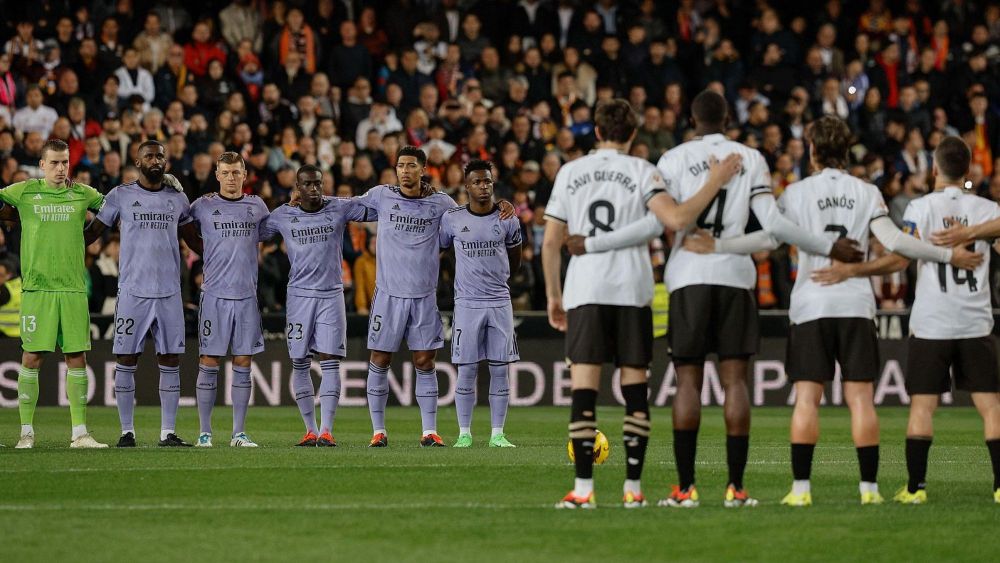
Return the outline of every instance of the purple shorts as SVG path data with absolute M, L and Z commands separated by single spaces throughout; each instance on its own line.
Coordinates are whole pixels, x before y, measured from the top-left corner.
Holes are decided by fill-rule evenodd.
M 514 328 L 513 310 L 510 304 L 489 308 L 471 308 L 456 302 L 453 320 L 452 345 L 452 362 L 456 364 L 478 363 L 483 360 L 504 363 L 516 362 L 519 358 Z
M 383 352 L 396 352 L 402 340 L 406 339 L 409 350 L 414 351 L 436 350 L 444 346 L 443 326 L 434 295 L 418 298 L 393 297 L 376 288 L 369 316 L 368 349 Z
M 182 298 L 179 292 L 171 296 L 151 298 L 134 296 L 124 291 L 118 294 L 115 313 L 115 334 L 112 352 L 116 355 L 134 355 L 143 353 L 147 336 L 151 334 L 154 340 L 157 354 L 182 354 L 185 350 L 185 327 Z
M 248 356 L 262 352 L 264 347 L 260 313 L 256 296 L 245 299 L 229 299 L 219 298 L 203 293 L 201 297 L 198 328 L 201 355 L 223 357 L 231 353 L 235 356 Z
M 290 358 L 306 358 L 315 352 L 341 357 L 346 356 L 346 329 L 347 325 L 344 298 L 343 293 L 333 297 L 309 297 L 288 295 L 286 306 L 286 335 Z

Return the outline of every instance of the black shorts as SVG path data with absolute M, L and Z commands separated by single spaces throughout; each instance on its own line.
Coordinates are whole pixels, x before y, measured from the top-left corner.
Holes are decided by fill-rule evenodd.
M 754 295 L 750 290 L 718 285 L 694 285 L 681 288 L 670 294 L 668 337 L 671 345 L 671 354 L 675 364 L 702 364 L 708 354 L 715 353 L 720 359 L 747 358 L 757 353 L 759 345 L 759 326 L 757 308 Z
M 791 325 L 788 338 L 785 370 L 792 381 L 809 381 L 822 382 L 833 381 L 835 374 L 835 363 L 840 363 L 842 381 L 873 381 L 879 377 L 880 366 L 876 327 L 872 319 L 862 318 L 822 318 L 804 323 Z
M 908 341 L 906 389 L 909 394 L 930 394 L 935 395 L 952 391 L 952 375 L 954 375 L 954 388 L 970 392 L 1000 392 L 1000 372 L 997 361 L 995 342 L 991 336 L 976 338 L 941 340 L 922 339 L 910 336 Z
M 567 311 L 566 355 L 571 363 L 594 364 L 612 363 L 617 367 L 633 367 L 646 368 L 652 362 L 652 344 L 653 336 L 651 308 L 610 305 L 588 304 Z

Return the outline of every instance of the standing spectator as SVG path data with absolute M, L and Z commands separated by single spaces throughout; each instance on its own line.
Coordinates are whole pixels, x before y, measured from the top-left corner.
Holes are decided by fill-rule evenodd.
M 381 62 L 387 52 L 389 41 L 388 37 L 385 32 L 378 24 L 375 10 L 370 6 L 366 6 L 361 12 L 358 22 L 358 41 L 368 51 L 370 58 L 377 62 Z M 341 30 L 343 35 L 343 26 Z
M 0 55 L 0 124 L 0 128 L 11 124 L 12 118 L 16 109 L 17 85 L 14 75 L 11 71 L 12 54 L 4 53 Z
M 182 46 L 175 44 L 169 48 L 166 63 L 156 73 L 154 80 L 156 94 L 155 105 L 161 109 L 166 109 L 170 102 L 179 96 L 186 85 L 193 83 L 195 77 L 190 73 L 184 61 L 185 51 Z
M 897 109 L 899 102 L 899 94 L 900 88 L 909 83 L 906 70 L 900 61 L 899 45 L 889 42 L 876 58 L 876 64 L 868 73 L 872 85 L 879 88 L 880 92 L 884 94 L 886 106 L 891 109 Z
M 6 42 L 4 46 L 4 52 L 12 58 L 11 64 L 16 68 L 26 68 L 31 65 L 42 60 L 43 44 L 41 40 L 34 37 L 34 22 L 29 20 L 25 20 L 17 23 L 16 30 L 16 35 Z
M 407 111 L 418 106 L 421 87 L 432 82 L 430 77 L 420 72 L 417 67 L 418 61 L 418 54 L 411 48 L 405 48 L 401 54 L 399 68 L 390 75 L 388 82 L 392 84 L 397 84 L 402 90 L 402 108 Z
M 155 12 L 151 12 L 146 15 L 143 31 L 137 35 L 132 45 L 140 54 L 140 64 L 154 74 L 167 62 L 167 58 L 170 48 L 173 44 L 172 37 L 162 31 L 159 17 Z
M 43 95 L 37 84 L 31 84 L 27 87 L 25 98 L 27 105 L 17 110 L 13 117 L 12 124 L 15 129 L 21 133 L 38 132 L 44 139 L 48 137 L 58 116 L 53 108 L 43 105 Z
M 302 65 L 308 74 L 316 73 L 319 47 L 317 44 L 315 35 L 311 27 L 304 20 L 303 12 L 298 8 L 292 8 L 288 12 L 285 26 L 277 39 L 276 51 L 278 63 L 285 67 L 288 56 L 291 52 L 297 52 L 301 57 Z
M 226 60 L 226 55 L 216 42 L 212 41 L 210 25 L 208 21 L 199 21 L 194 27 L 191 36 L 191 40 L 184 48 L 184 63 L 188 71 L 196 77 L 203 77 L 208 72 L 208 65 L 211 60 L 218 60 L 224 64 Z
M 104 69 L 117 69 L 122 63 L 121 59 L 124 53 L 125 46 L 120 42 L 119 35 L 119 25 L 116 19 L 109 17 L 102 22 L 98 44 L 98 58 L 100 66 Z
M 345 21 L 340 24 L 341 45 L 334 46 L 330 55 L 327 72 L 333 84 L 344 89 L 348 88 L 360 77 L 368 79 L 372 73 L 372 53 L 358 42 L 358 33 L 357 26 L 352 21 Z
M 296 51 L 291 51 L 286 54 L 280 71 L 275 74 L 274 81 L 286 99 L 291 100 L 296 100 L 300 97 L 308 94 L 312 77 L 306 68 L 304 68 L 302 55 Z
M 234 0 L 227 7 L 220 11 L 219 16 L 222 36 L 231 49 L 235 50 L 243 40 L 251 40 L 254 53 L 260 53 L 263 46 L 263 35 L 261 31 L 261 23 L 259 11 L 252 4 L 251 0 Z
M 144 107 L 148 108 L 155 98 L 156 93 L 153 78 L 148 70 L 140 66 L 140 55 L 136 49 L 130 47 L 124 51 L 123 65 L 116 70 L 115 75 L 119 81 L 118 97 L 126 101 L 134 95 L 140 95 L 144 101 Z
M 463 63 L 469 65 L 473 64 L 480 59 L 483 50 L 491 44 L 488 38 L 481 36 L 482 24 L 479 18 L 475 13 L 469 12 L 463 17 L 461 26 L 462 32 L 457 42 Z

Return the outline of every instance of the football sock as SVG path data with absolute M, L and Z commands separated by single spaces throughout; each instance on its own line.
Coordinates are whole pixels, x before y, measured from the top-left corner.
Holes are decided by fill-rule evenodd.
M 416 385 L 415 392 L 416 400 L 420 409 L 423 430 L 422 435 L 437 434 L 436 425 L 437 415 L 438 387 L 437 374 L 436 369 L 426 370 L 416 369 Z
M 212 433 L 212 428 L 211 421 L 212 413 L 216 399 L 217 389 L 217 382 L 219 367 L 211 367 L 200 363 L 196 385 L 196 400 L 198 409 L 200 428 L 200 433 Z
M 801 480 L 795 479 L 797 480 L 793 480 L 792 492 L 795 494 L 803 494 L 811 492 L 811 485 L 809 479 Z
M 460 434 L 469 433 L 476 399 L 476 383 L 478 368 L 478 364 L 474 363 L 458 365 L 458 378 L 455 391 L 455 404 Z
M 385 424 L 385 409 L 387 404 L 389 391 L 388 386 L 388 367 L 380 367 L 370 362 L 367 380 L 367 397 L 369 408 L 370 416 L 373 428 L 373 434 L 386 433 Z
M 115 369 L 114 388 L 121 429 L 122 434 L 129 432 L 134 432 L 134 408 L 135 382 L 134 378 L 137 368 L 136 366 L 126 366 L 116 362 Z
M 17 389 L 19 398 L 18 403 L 19 408 L 20 420 L 22 426 L 31 426 L 38 399 L 39 390 L 38 377 L 38 369 L 34 368 L 29 368 L 22 366 L 19 370 Z
M 994 482 L 993 486 L 994 490 L 1000 489 L 1000 439 L 986 440 L 987 449 L 988 448 L 991 460 L 994 477 Z
M 932 438 L 928 437 L 907 437 L 906 440 L 905 452 L 908 475 L 908 481 L 907 488 L 908 492 L 914 493 L 926 487 L 926 476 L 929 453 L 929 450 L 932 444 Z
M 488 396 L 491 416 L 491 427 L 494 431 L 498 429 L 502 435 L 508 410 L 509 400 L 509 368 L 507 363 L 491 363 L 489 365 L 490 378 L 489 397 Z
M 310 372 L 311 361 L 307 358 L 292 359 L 292 379 L 291 384 L 293 395 L 306 429 L 309 432 L 316 433 L 315 406 L 315 391 Z
M 66 391 L 71 413 L 71 420 L 75 433 L 77 428 L 83 427 L 83 433 L 86 434 L 86 416 L 88 385 L 88 379 L 86 368 L 69 368 L 67 371 L 66 386 Z M 74 434 L 74 439 L 79 436 Z
M 813 456 L 815 444 L 799 444 L 793 443 L 791 446 L 791 454 L 793 479 L 797 481 L 807 481 L 810 479 Z
M 675 461 L 678 474 L 679 486 L 682 490 L 688 489 L 695 481 L 695 463 L 698 429 L 690 430 L 679 430 L 675 429 L 673 432 L 674 440 L 673 446 L 675 455 Z
M 641 495 L 641 484 L 640 480 L 636 479 L 626 479 L 623 486 L 623 494 L 627 494 L 630 492 L 637 495 Z
M 159 393 L 161 404 L 161 439 L 165 439 L 165 434 L 173 433 L 176 427 L 176 419 L 179 407 L 180 393 L 180 382 L 179 367 L 172 367 L 159 365 L 160 378 L 159 383 Z
M 579 498 L 585 498 L 593 493 L 594 484 L 592 478 L 576 478 L 574 484 L 574 495 Z
M 749 436 L 743 436 L 727 435 L 726 444 L 729 479 L 729 483 L 739 490 L 743 489 L 743 479 L 748 458 Z
M 335 417 L 341 394 L 340 360 L 336 359 L 320 361 L 321 373 L 320 395 L 321 417 L 320 432 L 332 432 Z
M 879 461 L 879 445 L 860 447 L 856 448 L 860 471 L 860 478 L 861 482 L 870 483 L 876 483 Z
M 231 388 L 231 393 L 233 409 L 233 435 L 245 432 L 245 425 L 247 413 L 252 392 L 251 371 L 250 367 L 240 367 L 234 365 L 232 369 L 233 377 Z
M 641 477 L 651 428 L 648 400 L 648 383 L 641 383 L 621 386 L 621 392 L 625 402 L 625 414 L 623 422 L 623 438 L 627 461 L 626 466 L 626 479 L 637 483 Z M 637 488 L 634 492 L 640 492 Z
M 576 389 L 571 392 L 571 420 L 569 424 L 569 436 L 572 442 L 574 452 L 577 483 L 576 492 L 577 496 L 585 496 L 590 493 L 581 493 L 580 480 L 590 481 L 590 488 L 592 492 L 593 460 L 593 450 L 597 430 L 596 421 L 596 408 L 597 390 L 591 389 Z

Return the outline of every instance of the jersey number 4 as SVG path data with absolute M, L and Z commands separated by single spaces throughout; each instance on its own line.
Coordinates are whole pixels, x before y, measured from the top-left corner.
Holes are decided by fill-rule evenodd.
M 697 226 L 702 229 L 710 230 L 714 238 L 719 238 L 724 230 L 723 218 L 725 205 L 727 197 L 727 190 L 721 189 L 708 207 L 706 207 L 697 220 Z M 714 215 L 710 223 L 708 219 L 709 215 Z
M 947 272 L 950 268 L 952 275 L 952 280 L 956 286 L 967 285 L 971 294 L 978 292 L 978 283 L 973 272 L 967 270 L 956 268 L 948 264 L 942 263 L 938 263 L 938 280 L 942 294 L 947 292 Z M 974 245 L 969 245 L 967 249 L 974 252 Z

